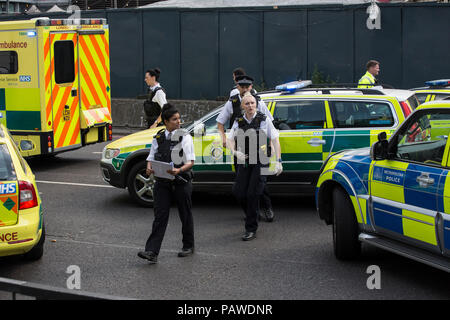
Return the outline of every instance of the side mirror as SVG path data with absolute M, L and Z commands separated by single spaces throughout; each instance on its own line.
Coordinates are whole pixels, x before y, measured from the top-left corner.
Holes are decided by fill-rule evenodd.
M 193 132 L 194 130 L 194 136 L 201 136 L 205 135 L 205 125 L 202 123 L 200 123 L 195 126 Z
M 370 154 L 372 160 L 384 160 L 388 158 L 388 145 L 387 136 L 386 132 L 381 132 L 378 136 L 378 141 L 371 146 Z

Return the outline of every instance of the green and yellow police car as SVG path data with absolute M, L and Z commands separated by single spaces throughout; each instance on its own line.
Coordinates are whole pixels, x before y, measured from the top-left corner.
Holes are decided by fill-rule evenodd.
M 387 141 L 385 133 L 379 134 L 379 141 L 373 144 L 371 148 L 345 151 L 335 154 L 328 159 L 320 175 L 316 189 L 316 204 L 320 218 L 328 224 L 332 224 L 334 252 L 338 259 L 354 259 L 360 254 L 362 242 L 417 260 L 450 273 L 450 141 L 450 101 L 435 101 L 425 103 L 418 107 Z
M 420 103 L 438 100 L 443 100 L 450 99 L 450 79 L 443 79 L 430 81 L 425 82 L 426 86 L 425 87 L 410 89 L 416 91 L 416 96 Z
M 366 147 L 376 141 L 378 133 L 383 131 L 392 133 L 418 105 L 414 92 L 406 90 L 346 88 L 325 88 L 306 86 L 304 81 L 277 86 L 276 90 L 259 93 L 274 118 L 274 125 L 279 130 L 284 172 L 280 176 L 269 176 L 268 185 L 271 193 L 314 193 L 316 182 L 324 162 L 334 153 L 344 149 Z M 161 128 L 141 131 L 114 141 L 105 147 L 100 165 L 104 180 L 115 187 L 127 188 L 132 198 L 142 205 L 151 206 L 153 201 L 152 191 L 154 179 L 145 175 L 146 160 L 154 134 Z M 183 125 L 194 137 L 194 143 L 196 158 L 194 168 L 194 190 L 219 191 L 229 190 L 234 180 L 233 158 L 229 150 L 223 150 L 216 119 L 223 106 L 209 113 L 195 123 Z

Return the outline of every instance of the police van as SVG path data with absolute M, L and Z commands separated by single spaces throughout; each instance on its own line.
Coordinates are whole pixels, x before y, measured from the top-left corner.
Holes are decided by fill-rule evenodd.
M 431 101 L 423 104 L 416 109 L 388 140 L 385 133 L 380 134 L 377 142 L 369 148 L 340 152 L 330 157 L 321 172 L 316 188 L 316 203 L 320 218 L 332 226 L 334 254 L 338 259 L 345 260 L 357 258 L 360 254 L 362 243 L 378 247 L 429 265 L 450 273 L 450 140 L 450 101 Z M 424 134 L 415 134 L 419 131 Z
M 105 19 L 58 19 L 38 18 L 29 20 L 0 22 L 0 122 L 8 128 L 19 147 L 21 153 L 24 157 L 58 153 L 79 148 L 88 144 L 112 140 L 111 99 L 109 45 L 109 29 Z

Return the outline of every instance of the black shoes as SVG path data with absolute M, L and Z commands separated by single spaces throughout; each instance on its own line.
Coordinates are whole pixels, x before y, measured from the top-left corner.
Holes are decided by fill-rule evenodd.
M 157 262 L 157 256 L 154 252 L 150 251 L 142 251 L 138 252 L 138 257 L 143 258 L 141 259 L 146 259 L 152 264 L 158 263 Z
M 274 213 L 272 209 L 273 208 L 261 208 L 260 213 L 260 218 L 263 219 L 268 222 L 272 222 L 274 219 Z M 264 212 L 264 215 L 261 214 L 261 211 Z
M 243 236 L 242 235 L 242 240 L 244 241 L 248 241 L 252 240 L 256 238 L 256 232 L 247 232 L 247 230 Z
M 194 248 L 186 248 L 188 249 L 183 248 L 182 251 L 181 250 L 178 254 L 178 257 L 186 257 L 192 255 L 194 252 Z

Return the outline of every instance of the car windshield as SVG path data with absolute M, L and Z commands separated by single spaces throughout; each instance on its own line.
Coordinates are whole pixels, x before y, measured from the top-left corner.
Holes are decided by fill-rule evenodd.
M 0 181 L 9 181 L 14 180 L 17 178 L 16 177 L 10 154 L 6 145 L 4 144 L 0 144 Z
M 224 105 L 220 105 L 220 106 L 207 113 L 207 114 L 203 116 L 199 119 L 196 119 L 193 121 L 186 122 L 182 123 L 182 128 L 183 128 L 189 131 L 192 129 L 195 123 L 203 122 L 208 119 L 215 114 L 218 114 L 221 109 L 222 109 Z

